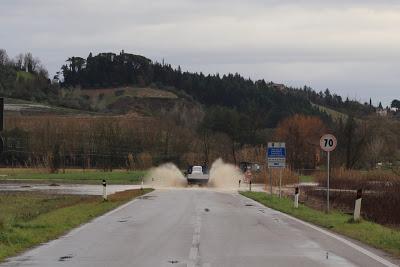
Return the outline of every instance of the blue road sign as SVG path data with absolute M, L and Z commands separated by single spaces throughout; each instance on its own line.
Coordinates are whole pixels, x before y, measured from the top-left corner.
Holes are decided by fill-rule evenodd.
M 267 157 L 268 167 L 271 168 L 285 168 L 286 166 L 286 147 L 285 143 L 279 142 L 271 142 L 269 143 L 268 144 L 267 153 Z
M 284 147 L 268 147 L 267 153 L 267 157 L 270 158 L 285 158 L 286 156 L 286 148 Z

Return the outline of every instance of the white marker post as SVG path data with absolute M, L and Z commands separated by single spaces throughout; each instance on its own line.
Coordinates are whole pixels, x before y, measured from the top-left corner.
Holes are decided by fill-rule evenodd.
M 354 221 L 359 221 L 360 219 L 361 206 L 362 196 L 362 189 L 358 189 L 355 203 L 354 216 Z
M 331 134 L 326 134 L 321 137 L 320 141 L 320 145 L 321 149 L 327 152 L 327 211 L 329 214 L 330 208 L 330 199 L 329 195 L 330 187 L 330 152 L 334 150 L 335 149 L 337 145 L 337 141 L 336 137 Z
M 104 178 L 102 182 L 103 188 L 103 200 L 106 201 L 107 199 L 106 185 L 106 181 Z
M 294 207 L 297 208 L 298 208 L 299 200 L 299 187 L 297 187 L 295 188 L 294 203 Z

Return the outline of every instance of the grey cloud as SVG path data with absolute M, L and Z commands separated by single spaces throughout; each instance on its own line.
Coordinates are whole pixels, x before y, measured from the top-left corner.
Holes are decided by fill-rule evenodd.
M 91 0 L 73 1 L 49 0 L 1 0 L 0 5 L 0 46 L 13 56 L 20 52 L 30 51 L 41 58 L 52 74 L 58 70 L 68 56 L 77 55 L 85 57 L 90 52 L 113 51 L 117 52 L 122 49 L 133 53 L 142 54 L 154 60 L 165 59 L 175 65 L 181 65 L 193 71 L 214 72 L 240 72 L 247 76 L 282 82 L 298 86 L 306 84 L 314 85 L 318 89 L 330 88 L 335 91 L 352 96 L 374 95 L 382 98 L 399 97 L 398 89 L 400 82 L 392 69 L 399 69 L 400 49 L 400 1 L 346 0 L 332 1 L 302 0 L 279 1 L 275 0 L 252 0 L 248 1 L 230 0 L 173 0 L 141 1 L 118 0 L 108 1 Z

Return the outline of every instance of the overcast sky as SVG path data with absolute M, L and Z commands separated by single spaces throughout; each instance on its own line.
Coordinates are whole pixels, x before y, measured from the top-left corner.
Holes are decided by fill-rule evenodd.
M 253 79 L 262 79 L 297 87 L 308 85 L 317 90 L 328 89 L 345 97 L 365 101 L 372 97 L 374 103 L 381 101 L 387 105 L 393 98 L 400 98 L 400 0 L 338 0 L 334 1 L 300 0 L 283 1 L 275 0 L 130 0 L 0 0 L 0 48 L 4 48 L 11 57 L 21 52 L 31 52 L 44 63 L 51 74 L 55 73 L 70 55 L 85 57 L 91 52 L 118 52 L 123 49 L 127 52 L 143 55 L 153 60 L 168 62 L 175 66 L 179 65 L 185 70 L 207 73 L 223 73 L 236 72 Z

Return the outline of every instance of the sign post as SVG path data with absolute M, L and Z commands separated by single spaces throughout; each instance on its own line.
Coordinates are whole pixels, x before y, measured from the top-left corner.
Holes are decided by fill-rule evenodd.
M 272 196 L 272 168 L 276 168 L 280 169 L 279 184 L 279 197 L 281 197 L 282 174 L 282 169 L 286 167 L 286 148 L 285 143 L 281 142 L 270 142 L 268 143 L 267 156 L 268 166 L 270 173 L 270 192 Z
M 321 137 L 320 141 L 320 145 L 321 149 L 327 152 L 327 211 L 329 214 L 330 208 L 330 198 L 329 194 L 330 188 L 330 152 L 334 150 L 335 149 L 337 145 L 337 141 L 336 137 L 331 134 L 326 134 Z

